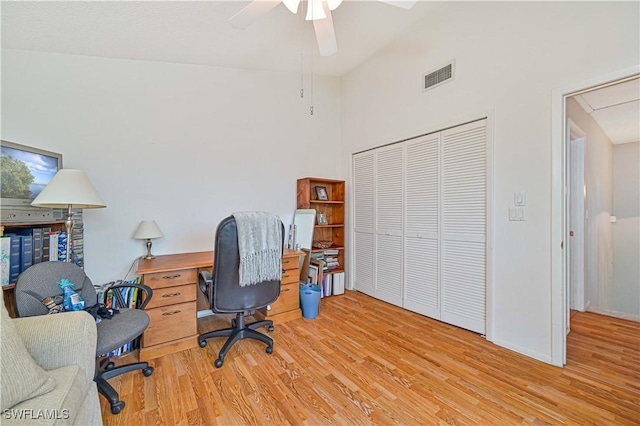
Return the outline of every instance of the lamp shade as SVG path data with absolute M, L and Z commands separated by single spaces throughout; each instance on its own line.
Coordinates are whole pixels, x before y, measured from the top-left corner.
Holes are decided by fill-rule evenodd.
M 163 234 L 156 222 L 153 220 L 144 220 L 140 222 L 133 236 L 133 239 L 151 239 L 163 237 Z
M 60 169 L 52 180 L 48 183 L 30 205 L 39 207 L 56 208 L 65 208 L 69 207 L 85 209 L 90 208 L 101 208 L 106 207 L 106 205 L 84 172 L 80 170 L 72 169 Z

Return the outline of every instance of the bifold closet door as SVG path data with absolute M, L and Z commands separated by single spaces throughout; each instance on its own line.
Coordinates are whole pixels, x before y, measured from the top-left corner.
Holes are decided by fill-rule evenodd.
M 404 242 L 405 246 L 404 267 L 404 285 L 403 308 L 440 320 L 440 309 L 439 236 L 440 158 L 440 133 L 424 136 L 406 143 L 405 182 L 405 223 Z
M 442 215 L 441 276 L 441 320 L 482 334 L 485 334 L 486 266 L 486 248 L 487 151 L 486 120 L 481 120 L 441 132 L 442 142 L 442 160 L 441 211 Z
M 374 261 L 375 257 L 374 210 L 375 197 L 374 186 L 374 152 L 367 152 L 354 156 L 353 164 L 354 233 L 354 256 L 353 279 L 355 289 L 371 296 L 375 296 L 375 270 Z
M 375 264 L 376 272 L 375 297 L 379 299 L 398 306 L 402 306 L 403 246 L 403 161 L 403 145 L 394 145 L 390 147 L 381 148 L 376 151 L 375 189 L 376 199 L 375 205 L 376 221 L 376 251 Z

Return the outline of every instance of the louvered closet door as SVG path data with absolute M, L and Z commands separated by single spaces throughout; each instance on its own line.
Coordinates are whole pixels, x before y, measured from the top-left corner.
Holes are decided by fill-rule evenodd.
M 440 320 L 439 232 L 440 156 L 440 133 L 425 136 L 406 143 L 405 196 L 404 269 L 404 293 L 403 308 Z
M 486 250 L 486 194 L 487 180 L 486 147 L 486 119 L 442 132 L 442 271 L 441 298 L 441 320 L 482 334 L 485 334 Z
M 353 165 L 354 223 L 354 262 L 353 273 L 355 289 L 371 296 L 375 296 L 375 275 L 374 262 L 375 258 L 374 211 L 375 194 L 374 189 L 374 152 L 368 152 L 354 156 Z
M 400 144 L 389 147 L 378 149 L 376 155 L 376 178 L 375 183 L 376 205 L 376 276 L 375 297 L 392 304 L 402 307 L 403 240 L 402 242 L 403 221 L 403 148 Z

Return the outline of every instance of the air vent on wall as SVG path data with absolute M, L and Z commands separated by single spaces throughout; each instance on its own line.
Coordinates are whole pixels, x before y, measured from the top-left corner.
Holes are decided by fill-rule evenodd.
M 451 62 L 444 66 L 440 68 L 430 72 L 423 74 L 423 91 L 429 90 L 446 82 L 450 81 L 454 79 L 455 61 L 451 61 Z

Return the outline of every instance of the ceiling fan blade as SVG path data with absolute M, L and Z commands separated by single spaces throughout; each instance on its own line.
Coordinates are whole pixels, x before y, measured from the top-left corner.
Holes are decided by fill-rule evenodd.
M 327 18 L 313 20 L 313 23 L 316 36 L 321 57 L 322 56 L 331 56 L 337 52 L 337 44 L 331 11 L 330 11 L 326 1 L 321 1 Z
M 392 5 L 405 9 L 410 9 L 414 6 L 417 1 L 407 0 L 378 0 L 378 1 Z
M 327 17 L 323 19 L 313 21 L 316 36 L 321 57 L 322 56 L 331 56 L 337 52 L 337 42 L 335 34 L 334 27 L 330 11 L 327 11 Z
M 233 27 L 239 29 L 245 29 L 254 21 L 269 12 L 280 4 L 281 0 L 254 0 L 247 6 L 230 18 Z

